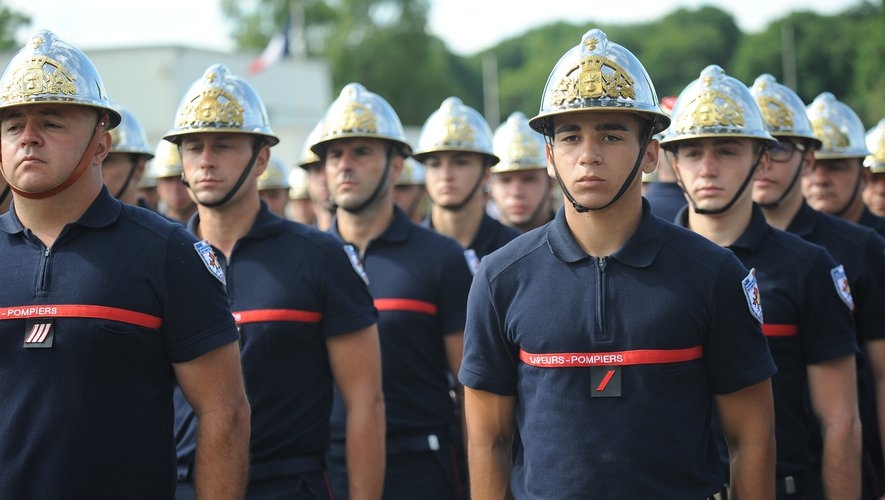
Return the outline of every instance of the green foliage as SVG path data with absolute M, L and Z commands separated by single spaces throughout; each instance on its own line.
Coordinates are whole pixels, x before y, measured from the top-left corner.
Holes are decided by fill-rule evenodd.
M 0 5 L 0 50 L 13 50 L 19 48 L 21 44 L 13 37 L 19 28 L 30 25 L 31 21 L 30 17 L 12 10 L 9 7 Z
M 496 61 L 501 119 L 518 110 L 531 117 L 537 112 L 546 79 L 561 55 L 578 43 L 582 34 L 593 25 L 602 28 L 611 40 L 630 49 L 643 63 L 655 85 L 659 97 L 677 94 L 708 65 L 716 64 L 748 85 L 760 74 L 769 73 L 784 82 L 782 45 L 784 33 L 792 33 L 795 49 L 796 91 L 806 103 L 823 91 L 829 91 L 854 108 L 869 128 L 885 115 L 885 65 L 885 5 L 868 1 L 837 15 L 825 16 L 799 10 L 773 22 L 760 33 L 742 34 L 731 15 L 717 8 L 679 9 L 654 22 L 630 25 L 608 25 L 555 23 L 526 32 L 471 57 L 453 55 L 442 42 L 426 32 L 430 0 L 220 0 L 233 28 L 232 35 L 240 47 L 260 50 L 281 25 L 289 5 L 303 5 L 309 55 L 324 57 L 330 62 L 335 90 L 354 80 L 389 100 L 406 125 L 419 125 L 448 95 L 456 95 L 469 105 L 481 110 L 483 102 L 483 58 L 491 57 Z

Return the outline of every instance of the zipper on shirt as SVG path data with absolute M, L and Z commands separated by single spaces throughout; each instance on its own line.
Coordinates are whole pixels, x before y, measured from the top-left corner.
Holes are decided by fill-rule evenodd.
M 605 327 L 605 293 L 606 289 L 605 276 L 605 270 L 607 262 L 607 257 L 596 257 L 596 268 L 597 277 L 596 284 L 596 332 L 595 336 L 597 341 L 610 341 L 612 340 Z
M 46 247 L 44 246 L 38 272 L 37 286 L 36 295 L 41 296 L 46 295 L 49 291 L 49 282 L 52 252 L 50 247 Z

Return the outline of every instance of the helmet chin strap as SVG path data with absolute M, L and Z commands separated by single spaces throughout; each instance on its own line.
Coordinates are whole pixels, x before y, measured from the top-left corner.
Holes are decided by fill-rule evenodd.
M 694 212 L 703 215 L 716 215 L 721 214 L 729 210 L 737 201 L 749 185 L 753 178 L 765 151 L 765 146 L 761 146 L 754 163 L 748 174 L 735 194 L 730 201 L 723 206 L 717 209 L 707 209 L 699 208 L 694 200 L 688 192 L 687 188 L 681 177 L 678 167 L 673 169 L 677 177 L 679 183 Z
M 561 177 L 554 160 L 552 163 L 555 176 L 558 183 L 564 195 L 578 213 L 585 213 L 591 211 L 596 211 L 605 209 L 617 202 L 631 185 L 636 176 L 639 171 L 648 146 L 652 140 L 654 135 L 654 128 L 657 118 L 653 118 L 649 122 L 641 144 L 640 152 L 628 176 L 615 196 L 607 203 L 598 207 L 589 207 L 582 205 L 572 196 Z M 552 144 L 553 138 L 551 133 L 545 136 L 551 151 L 552 157 Z
M 837 211 L 832 214 L 833 215 L 839 217 L 843 216 L 851 207 L 859 195 L 862 181 L 863 174 L 863 170 L 860 170 L 852 193 L 849 199 L 843 207 Z
M 337 208 L 339 207 L 348 212 L 356 214 L 362 211 L 375 201 L 375 200 L 386 186 L 390 171 L 392 158 L 397 146 L 395 144 L 391 144 L 386 154 L 385 167 L 380 180 L 379 181 L 371 195 L 361 203 L 355 207 L 346 207 L 338 205 L 335 201 L 332 202 L 333 206 Z
M 443 209 L 450 211 L 460 211 L 472 200 L 482 185 L 486 167 L 484 163 L 476 182 L 470 191 L 461 202 L 448 204 L 439 204 L 430 196 L 429 191 L 427 195 L 431 202 Z
M 204 202 L 194 193 L 185 177 L 184 171 L 181 174 L 181 181 L 193 194 L 197 203 L 208 208 L 217 208 L 227 203 L 236 193 L 247 179 L 253 168 L 258 155 L 264 143 L 263 139 L 256 138 L 253 144 L 253 150 L 249 161 L 233 187 L 222 199 L 214 202 Z
M 102 112 L 94 129 L 91 139 L 84 152 L 79 163 L 66 179 L 53 187 L 43 191 L 26 191 L 15 186 L 7 179 L 8 188 L 14 193 L 22 197 L 30 199 L 44 199 L 55 195 L 66 189 L 75 183 L 86 171 L 92 163 L 92 159 L 99 145 L 99 141 L 106 129 L 105 126 L 109 118 L 108 113 Z
M 772 202 L 764 203 L 757 203 L 761 208 L 766 209 L 773 209 L 778 207 L 787 197 L 791 192 L 796 185 L 800 177 L 802 169 L 802 161 L 800 161 L 792 178 L 787 188 L 786 188 L 778 199 Z
M 134 175 L 137 169 L 139 159 L 133 154 L 127 154 L 130 161 L 130 168 L 126 178 L 120 189 L 118 191 L 114 196 L 115 198 L 119 199 L 126 191 L 129 186 Z

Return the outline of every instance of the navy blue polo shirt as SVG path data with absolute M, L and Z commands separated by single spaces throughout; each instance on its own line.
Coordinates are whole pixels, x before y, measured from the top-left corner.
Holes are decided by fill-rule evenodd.
M 777 477 L 806 473 L 813 462 L 809 455 L 808 444 L 811 432 L 820 432 L 817 427 L 808 428 L 814 417 L 806 400 L 808 384 L 806 366 L 858 353 L 856 335 L 851 316 L 852 299 L 844 270 L 823 247 L 808 242 L 795 235 L 768 226 L 761 208 L 754 204 L 749 224 L 741 236 L 728 247 L 747 268 L 755 269 L 763 302 L 764 320 L 762 327 L 779 372 L 771 379 L 774 394 L 777 452 Z M 687 225 L 688 208 L 679 213 L 678 221 L 683 227 Z
M 788 226 L 787 231 L 826 248 L 838 263 L 844 265 L 854 303 L 854 320 L 859 343 L 885 338 L 885 296 L 881 287 L 885 280 L 885 241 L 873 230 L 815 210 L 804 202 Z
M 236 243 L 229 260 L 216 251 L 226 268 L 227 289 L 233 314 L 241 333 L 241 355 L 245 382 L 252 409 L 252 427 L 250 447 L 251 479 L 287 476 L 303 472 L 303 465 L 291 461 L 299 457 L 316 457 L 320 465 L 329 445 L 333 379 L 326 342 L 333 337 L 358 331 L 376 323 L 377 313 L 366 285 L 349 261 L 341 242 L 328 233 L 272 215 L 263 201 L 251 230 Z M 193 464 L 196 428 L 191 409 L 183 399 L 176 399 L 177 446 L 180 463 Z M 196 233 L 200 218 L 196 214 L 187 227 Z
M 467 247 L 468 250 L 473 250 L 479 260 L 496 250 L 510 241 L 520 234 L 518 230 L 509 226 L 504 225 L 500 221 L 483 212 L 483 218 L 475 236 L 471 242 Z M 425 227 L 433 228 L 433 224 L 432 219 L 428 216 L 424 223 Z
M 858 222 L 860 225 L 871 228 L 881 236 L 885 237 L 885 218 L 875 215 L 865 206 Z
M 713 395 L 735 392 L 769 378 L 776 371 L 758 321 L 751 310 L 752 278 L 732 253 L 695 234 L 652 216 L 644 200 L 641 224 L 620 250 L 605 258 L 586 255 L 572 235 L 561 208 L 551 224 L 525 234 L 483 260 L 471 287 L 460 380 L 466 386 L 504 396 L 516 396 L 517 439 L 511 487 L 516 498 L 575 499 L 601 494 L 627 498 L 703 498 L 719 491 L 725 479 L 711 431 Z
M 674 222 L 679 211 L 687 205 L 687 201 L 682 190 L 676 182 L 653 182 L 648 185 L 647 191 L 644 196 L 648 201 L 653 214 L 668 222 Z
M 411 222 L 400 208 L 394 207 L 395 213 L 391 225 L 363 251 L 362 261 L 379 316 L 378 325 L 381 343 L 383 379 L 388 436 L 421 432 L 431 429 L 447 429 L 453 424 L 454 408 L 450 393 L 450 371 L 444 343 L 445 336 L 462 332 L 464 328 L 467 296 L 471 277 L 462 249 L 455 241 Z M 333 416 L 333 439 L 344 440 L 344 412 L 337 398 Z M 336 219 L 329 230 L 340 238 Z
M 10 211 L 0 218 L 0 252 L 4 257 L 4 275 L 0 283 L 0 417 L 0 496 L 18 499 L 86 497 L 90 498 L 171 499 L 175 489 L 175 444 L 173 438 L 173 384 L 175 379 L 171 363 L 187 362 L 238 338 L 222 285 L 195 250 L 196 239 L 181 226 L 141 208 L 125 205 L 110 196 L 105 188 L 79 220 L 66 226 L 49 250 Z M 37 346 L 52 341 L 49 348 Z

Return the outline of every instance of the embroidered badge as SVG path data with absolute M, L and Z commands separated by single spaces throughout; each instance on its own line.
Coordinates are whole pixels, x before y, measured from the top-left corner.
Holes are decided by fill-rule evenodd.
M 210 272 L 214 276 L 223 284 L 226 285 L 226 280 L 224 271 L 211 246 L 205 239 L 194 244 L 195 249 L 206 267 Z
M 763 321 L 763 314 L 760 294 L 757 281 L 755 275 L 755 269 L 751 269 L 748 275 L 742 281 L 742 286 L 744 294 L 747 300 L 748 306 L 751 313 L 762 325 Z
M 34 318 L 26 321 L 25 336 L 23 346 L 25 348 L 51 348 L 53 345 L 54 335 L 53 320 L 48 318 Z
M 621 366 L 593 366 L 590 371 L 591 377 L 591 385 L 593 388 L 591 394 L 591 398 L 608 397 L 618 397 L 622 396 L 621 383 Z
M 850 311 L 854 312 L 854 306 L 853 297 L 851 293 L 850 286 L 843 265 L 839 265 L 831 270 L 830 273 L 834 283 L 834 285 L 838 294 L 843 301 L 848 306 Z
M 359 255 L 355 247 L 351 244 L 347 244 L 343 246 L 344 250 L 348 257 L 353 268 L 366 284 L 367 286 L 369 283 L 369 279 L 365 270 L 363 266 Z
M 473 249 L 468 249 L 464 251 L 465 259 L 472 274 L 474 275 L 478 269 L 480 260 Z

